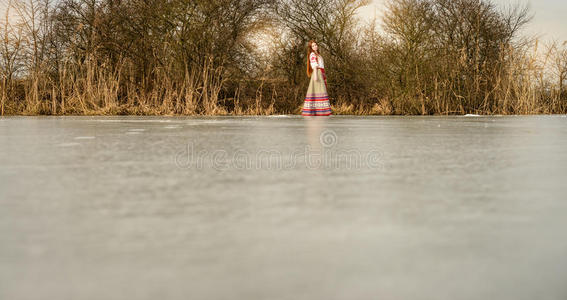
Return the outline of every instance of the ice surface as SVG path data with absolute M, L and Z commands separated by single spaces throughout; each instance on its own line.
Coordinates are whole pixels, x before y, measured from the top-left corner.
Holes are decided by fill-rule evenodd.
M 434 117 L 368 117 L 334 116 L 322 118 L 251 117 L 0 117 L 0 299 L 295 299 L 414 299 L 459 300 L 496 299 L 500 300 L 567 299 L 567 201 L 567 120 L 564 116 Z

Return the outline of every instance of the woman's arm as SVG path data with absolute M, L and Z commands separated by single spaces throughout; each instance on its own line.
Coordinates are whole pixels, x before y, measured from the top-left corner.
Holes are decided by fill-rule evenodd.
M 310 60 L 311 68 L 313 69 L 313 73 L 314 79 L 316 82 L 318 79 L 317 73 L 318 64 L 316 54 L 312 52 L 310 55 Z

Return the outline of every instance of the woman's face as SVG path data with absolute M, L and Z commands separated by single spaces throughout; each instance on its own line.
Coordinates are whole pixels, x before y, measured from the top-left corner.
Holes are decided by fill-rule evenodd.
M 318 49 L 318 45 L 316 43 L 312 43 L 312 46 L 311 46 L 313 50 L 313 51 L 317 51 Z

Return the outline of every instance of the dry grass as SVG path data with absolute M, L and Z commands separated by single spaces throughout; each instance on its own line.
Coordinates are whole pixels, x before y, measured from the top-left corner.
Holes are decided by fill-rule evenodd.
M 300 114 L 302 103 L 302 91 L 297 91 L 290 97 L 289 87 L 282 81 L 266 82 L 249 82 L 255 87 L 254 97 L 250 97 L 250 92 L 244 100 L 238 91 L 233 97 L 220 98 L 224 83 L 215 67 L 206 66 L 198 73 L 188 71 L 182 83 L 174 82 L 165 71 L 157 75 L 151 89 L 145 89 L 124 79 L 128 74 L 124 70 L 128 69 L 127 61 L 111 72 L 97 64 L 87 63 L 81 66 L 67 66 L 62 70 L 58 81 L 54 82 L 42 73 L 11 82 L 12 90 L 8 89 L 6 79 L 0 80 L 0 111 L 2 115 L 266 115 L 286 113 Z M 539 53 L 533 48 L 531 54 L 514 56 L 509 70 L 495 78 L 497 84 L 489 97 L 499 100 L 495 103 L 485 103 L 476 111 L 465 110 L 460 103 L 465 97 L 451 94 L 440 85 L 435 84 L 430 97 L 419 95 L 414 98 L 406 96 L 393 99 L 382 98 L 372 102 L 365 99 L 348 99 L 331 95 L 332 112 L 337 115 L 383 115 L 434 114 L 438 115 L 471 113 L 484 114 L 554 114 L 567 112 L 567 103 L 560 87 L 548 79 L 553 52 Z M 12 98 L 7 95 L 11 90 Z

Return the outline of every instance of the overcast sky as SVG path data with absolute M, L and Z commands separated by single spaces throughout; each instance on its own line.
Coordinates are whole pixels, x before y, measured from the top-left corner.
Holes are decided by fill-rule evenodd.
M 561 41 L 567 41 L 567 0 L 494 0 L 499 6 L 503 8 L 507 6 L 519 4 L 524 5 L 528 4 L 534 17 L 531 23 L 528 24 L 524 32 L 530 35 L 536 35 L 541 36 L 543 40 L 548 40 L 555 39 Z M 373 0 L 371 5 L 360 10 L 360 15 L 366 18 L 371 18 L 375 15 L 380 16 L 383 11 L 385 0 Z

